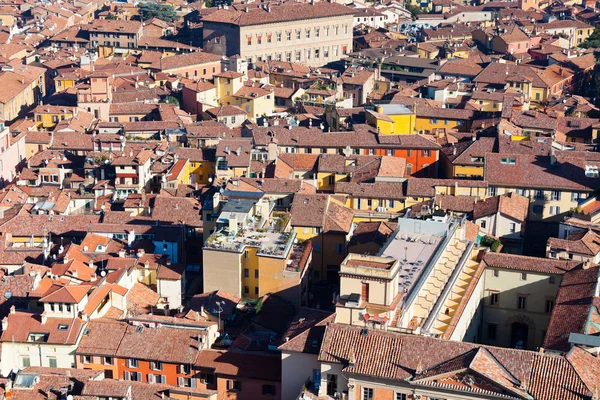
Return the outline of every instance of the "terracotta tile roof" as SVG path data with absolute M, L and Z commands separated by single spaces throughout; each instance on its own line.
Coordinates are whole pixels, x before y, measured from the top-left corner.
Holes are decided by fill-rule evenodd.
M 321 194 L 311 195 L 306 195 L 296 195 L 294 198 L 291 211 L 292 225 L 296 226 L 317 227 L 323 227 L 324 223 L 324 215 L 327 209 L 328 197 L 329 196 Z
M 137 313 L 144 312 L 150 313 L 155 308 L 158 303 L 160 296 L 155 292 L 141 283 L 135 283 L 132 288 L 131 288 L 127 297 L 127 309 L 136 311 Z
M 141 31 L 142 27 L 142 23 L 138 21 L 120 20 L 110 20 L 94 19 L 91 24 L 87 26 L 88 31 L 93 32 L 115 32 L 122 33 L 135 34 Z
M 199 354 L 195 363 L 196 367 L 205 370 L 211 370 L 220 376 L 235 377 L 279 382 L 281 379 L 281 357 L 277 356 L 262 354 L 231 351 L 203 350 Z
M 326 325 L 335 320 L 335 314 L 327 311 L 312 309 L 303 307 L 298 311 L 283 337 L 284 343 L 279 346 L 279 350 L 294 352 L 299 352 L 311 354 L 318 354 L 320 350 L 321 341 L 324 335 Z
M 75 354 L 99 355 L 104 356 L 115 356 L 119 345 L 127 329 L 127 323 L 123 322 L 105 319 L 93 320 L 88 323 Z
M 335 187 L 335 192 L 338 194 L 347 194 L 355 198 L 369 198 L 394 199 L 399 200 L 405 198 L 403 186 L 405 186 L 400 182 L 390 182 L 382 181 L 380 182 L 369 183 L 345 182 L 336 182 Z
M 552 166 L 550 156 L 536 156 L 524 154 L 511 154 L 489 153 L 486 155 L 485 178 L 491 185 L 508 187 L 554 189 L 585 191 L 594 190 L 597 186 L 597 182 L 594 178 L 586 177 L 585 172 L 586 160 L 581 158 L 557 157 L 557 163 Z M 502 160 L 508 158 L 514 159 L 515 163 L 502 163 Z
M 521 80 L 526 79 L 533 83 L 533 87 L 544 88 L 549 87 L 538 75 L 534 69 L 528 66 L 519 64 L 493 62 L 491 63 L 475 77 L 474 82 L 500 85 L 504 86 L 508 79 L 512 78 Z
M 290 2 L 286 2 L 279 5 L 270 5 L 269 12 L 260 5 L 230 6 L 228 10 L 220 9 L 202 18 L 203 22 L 214 23 L 220 23 L 244 26 L 268 24 L 319 18 L 326 18 L 344 15 L 351 15 L 357 12 L 353 9 L 336 3 L 316 2 L 312 4 Z
M 529 351 L 491 347 L 464 342 L 449 341 L 418 335 L 404 334 L 367 329 L 365 334 L 363 327 L 335 324 L 328 324 L 319 356 L 320 362 L 341 364 L 345 374 L 367 377 L 411 382 L 419 373 L 445 364 L 454 369 L 448 361 L 455 359 L 457 365 L 464 366 L 471 350 L 485 349 L 480 355 L 475 354 L 469 363 L 474 369 L 482 372 L 486 378 L 498 385 L 509 385 L 518 382 L 517 389 L 523 382 L 527 389 L 527 393 L 534 398 L 546 400 L 576 400 L 591 394 L 579 376 L 564 357 L 542 354 Z M 461 391 L 461 387 L 444 385 L 444 390 Z M 468 389 L 478 390 L 471 385 Z
M 57 318 L 48 317 L 43 324 L 41 315 L 24 312 L 15 312 L 8 315 L 8 328 L 2 332 L 2 341 L 13 341 L 19 343 L 25 343 L 29 341 L 29 334 L 36 333 L 47 334 L 47 338 L 45 339 L 45 343 L 52 344 L 71 345 L 75 344 L 82 328 L 85 324 L 81 319 Z
M 494 214 L 499 212 L 509 217 L 522 222 L 526 220 L 529 207 L 529 201 L 528 199 L 513 192 L 510 192 L 505 194 L 484 199 L 475 203 L 473 211 L 473 218 L 477 219 Z
M 194 295 L 189 302 L 189 309 L 195 311 L 199 312 L 202 308 L 211 315 L 216 316 L 219 314 L 216 302 L 220 302 L 221 314 L 222 318 L 226 319 L 235 309 L 241 298 L 225 292 L 221 290 L 218 291 L 210 292 Z
M 199 51 L 190 53 L 166 57 L 154 62 L 149 68 L 165 71 L 209 63 L 214 62 L 221 62 L 221 56 L 215 54 Z
M 483 260 L 488 267 L 512 269 L 527 272 L 535 272 L 545 274 L 558 274 L 562 275 L 581 264 L 575 261 L 568 261 L 526 256 L 516 255 L 504 253 L 487 252 Z
M 185 269 L 185 264 L 161 264 L 158 270 L 157 279 L 168 280 L 181 280 Z
M 158 360 L 166 363 L 183 364 L 194 364 L 199 353 L 198 350 L 199 345 L 197 333 L 189 329 L 172 327 L 164 324 L 160 327 L 151 328 L 145 327 L 139 330 L 139 326 L 128 325 L 117 350 L 114 356 L 125 358 L 134 358 L 146 360 Z
M 77 304 L 83 300 L 86 296 L 90 288 L 88 286 L 80 285 L 69 285 L 67 286 L 63 286 L 52 292 L 46 295 L 40 299 L 41 302 L 62 303 Z
M 252 149 L 252 141 L 245 139 L 221 139 L 217 146 L 216 157 L 224 157 L 227 161 L 228 167 L 249 167 L 250 163 L 250 153 Z
M 572 232 L 568 238 L 564 239 L 552 237 L 549 238 L 547 246 L 552 250 L 565 250 L 569 252 L 588 255 L 593 257 L 600 253 L 600 235 L 591 229 Z
M 435 200 L 434 204 L 439 207 L 443 210 L 464 213 L 472 213 L 477 199 L 476 197 L 468 196 L 456 196 L 448 195 L 438 194 L 435 196 Z
M 396 223 L 386 222 L 359 222 L 353 232 L 352 238 L 350 239 L 349 246 L 373 242 L 381 246 L 383 246 L 396 229 Z
M 567 351 L 570 347 L 568 340 L 570 333 L 586 333 L 585 328 L 591 308 L 597 306 L 592 306 L 596 289 L 599 269 L 597 265 L 589 268 L 578 267 L 565 274 L 561 282 L 556 299 L 556 303 L 549 323 L 544 343 L 544 348 L 561 351 Z
M 163 196 L 157 196 L 154 203 L 154 207 L 152 211 L 152 219 L 159 221 L 170 222 L 178 225 L 183 224 L 192 227 L 201 228 L 203 224 L 201 213 L 201 204 L 197 199 L 187 197 L 167 198 Z
M 17 400 L 60 400 L 63 396 L 60 389 L 64 387 L 73 387 L 69 392 L 73 396 L 74 400 L 78 399 L 83 387 L 84 383 L 94 379 L 102 379 L 102 372 L 98 371 L 79 369 L 71 369 L 40 367 L 29 367 L 22 370 L 17 375 L 37 377 L 32 387 L 21 387 L 14 385 L 12 389 L 12 399 Z

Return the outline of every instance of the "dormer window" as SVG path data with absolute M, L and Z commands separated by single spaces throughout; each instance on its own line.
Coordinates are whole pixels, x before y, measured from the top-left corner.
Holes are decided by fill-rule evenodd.
M 58 326 L 58 330 L 60 330 L 64 331 L 68 329 L 69 325 L 67 324 L 59 324 Z

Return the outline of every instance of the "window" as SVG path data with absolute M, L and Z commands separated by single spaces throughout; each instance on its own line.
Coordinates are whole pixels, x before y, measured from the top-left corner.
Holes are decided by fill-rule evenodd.
M 500 159 L 500 163 L 506 165 L 515 165 L 516 163 L 516 158 L 512 158 L 504 157 Z
M 315 58 L 318 59 L 320 58 L 320 49 L 316 48 L 315 51 Z
M 484 220 L 483 219 L 480 223 L 481 228 L 484 229 L 486 228 L 486 221 Z
M 295 56 L 295 58 L 296 62 L 300 62 L 301 58 L 301 53 L 300 51 L 296 51 Z
M 92 360 L 91 356 L 87 355 L 84 355 L 83 358 L 83 364 L 91 364 Z
M 552 215 L 556 215 L 560 214 L 560 207 L 558 206 L 550 206 L 550 214 Z
M 276 394 L 276 385 L 264 384 L 262 386 L 262 394 L 268 396 L 275 396 Z
M 151 383 L 162 384 L 166 383 L 166 378 L 164 375 L 152 374 L 148 374 L 148 383 Z
M 48 366 L 51 368 L 57 368 L 57 359 L 54 357 L 48 357 Z
M 344 244 L 336 244 L 336 253 L 339 254 L 343 254 L 344 252 Z
M 561 192 L 559 191 L 552 191 L 551 194 L 551 200 L 556 201 L 560 201 L 561 197 Z
M 150 368 L 153 370 L 157 371 L 161 371 L 162 369 L 162 363 L 158 361 L 151 361 L 150 364 Z
M 300 40 L 301 38 L 301 30 L 296 30 L 296 40 Z
M 363 394 L 362 399 L 365 400 L 374 400 L 374 389 L 372 388 L 363 388 Z
M 386 153 L 388 157 L 389 156 L 393 156 L 393 149 L 387 149 Z
M 526 192 L 528 192 L 524 189 L 516 189 L 516 193 L 519 195 L 524 196 L 526 196 Z
M 248 295 L 249 293 L 249 288 L 248 286 L 244 286 L 244 294 Z
M 321 244 L 317 242 L 317 243 L 314 244 L 314 249 L 315 253 L 320 253 L 321 249 Z
M 406 172 L 407 176 L 411 176 L 413 172 L 413 165 L 411 164 L 407 164 L 406 168 Z
M 518 296 L 518 299 L 517 308 L 525 311 L 527 303 L 527 298 L 524 296 Z
M 499 270 L 493 270 L 493 276 L 495 277 L 499 277 Z
M 247 269 L 244 269 L 244 278 L 248 278 L 249 276 L 249 269 L 245 268 Z
M 241 391 L 241 382 L 236 380 L 227 380 L 227 384 L 226 386 L 228 391 Z
M 555 278 L 554 276 L 550 276 L 549 279 L 549 283 L 551 284 L 555 284 Z
M 408 399 L 407 394 L 401 393 L 396 393 L 396 395 L 395 400 L 406 400 Z
M 325 26 L 324 29 L 324 34 L 325 36 L 329 36 L 329 26 Z
M 488 190 L 488 196 L 492 197 L 497 195 L 497 188 L 495 187 L 489 187 Z
M 257 297 L 259 294 L 259 287 L 255 287 L 254 290 L 255 288 L 254 292 Z
M 249 36 L 247 38 L 247 45 L 250 46 L 252 45 L 252 38 L 253 37 Z
M 214 383 L 214 379 L 215 375 L 211 373 L 206 373 L 202 372 L 201 374 L 200 372 L 200 379 L 202 383 L 211 385 L 212 384 Z
M 490 293 L 490 305 L 495 306 L 497 306 L 499 303 L 499 293 Z
M 527 281 L 527 274 L 525 273 L 521 273 L 521 280 L 525 281 L 526 279 Z
M 515 233 L 516 231 L 516 224 L 514 223 L 510 223 L 509 225 L 509 229 L 510 233 Z
M 30 358 L 28 357 L 22 357 L 21 360 L 22 366 L 23 368 L 30 367 Z
M 335 184 L 335 175 L 334 177 L 333 175 L 328 177 L 328 182 L 329 186 L 331 186 Z
M 554 306 L 554 301 L 552 300 L 546 300 L 546 308 L 545 306 L 546 313 L 552 313 Z
M 290 52 L 286 52 L 286 62 L 291 62 L 292 58 L 292 53 Z
M 194 379 L 188 378 L 178 377 L 178 386 L 181 387 L 195 387 L 196 385 L 196 380 Z
M 113 363 L 112 357 L 104 357 L 104 364 L 107 365 L 112 365 Z
M 536 190 L 534 193 L 534 196 L 535 200 L 544 200 L 544 191 L 540 190 Z
M 286 39 L 287 41 L 291 41 L 292 33 L 291 31 L 287 31 L 286 34 Z
M 139 360 L 135 359 L 128 359 L 127 362 L 127 366 L 130 368 L 138 368 L 139 366 Z
M 488 339 L 492 340 L 496 340 L 497 334 L 497 324 L 489 323 L 488 324 L 487 335 Z
M 437 124 L 438 122 L 438 120 L 434 118 L 430 118 L 430 124 Z
M 267 43 L 272 43 L 272 36 L 273 35 L 269 34 L 267 36 Z
M 339 27 L 340 26 L 336 25 L 334 27 L 334 36 L 337 36 L 339 33 Z
M 578 201 L 585 197 L 580 193 L 575 192 L 571 193 L 571 201 Z
M 343 25 L 343 32 L 344 34 L 348 34 L 348 25 Z
M 262 37 L 263 36 L 259 35 L 257 37 L 257 44 L 260 45 L 262 44 Z
M 69 326 L 68 324 L 59 324 L 58 326 L 58 330 L 67 330 Z
M 259 271 L 257 268 L 255 271 L 255 275 L 254 273 L 256 279 L 260 278 L 259 277 Z
M 540 215 L 544 213 L 543 212 L 544 207 L 541 205 L 534 205 L 533 208 L 533 213 L 536 214 Z

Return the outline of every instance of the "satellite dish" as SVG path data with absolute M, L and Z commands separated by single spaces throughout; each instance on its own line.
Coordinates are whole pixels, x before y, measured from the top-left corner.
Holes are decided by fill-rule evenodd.
M 104 277 L 105 277 L 107 273 L 106 272 L 105 270 L 102 270 L 100 273 L 101 276 Z
M 211 183 L 213 182 L 213 178 L 211 176 L 209 179 L 208 177 L 208 182 Z
M 69 395 L 71 394 L 67 395 L 67 400 L 73 400 L 73 395 Z
M 217 338 L 221 336 L 220 332 L 216 332 L 215 335 L 216 339 Z

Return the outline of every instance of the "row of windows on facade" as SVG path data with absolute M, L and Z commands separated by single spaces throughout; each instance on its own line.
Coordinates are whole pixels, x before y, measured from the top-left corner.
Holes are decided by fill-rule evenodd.
M 557 190 L 549 191 L 549 195 L 546 195 L 546 191 L 542 190 L 533 190 L 533 196 L 534 200 L 541 200 L 560 201 L 562 198 L 562 192 Z M 577 201 L 587 198 L 587 194 L 578 192 L 571 192 L 571 201 Z M 488 187 L 488 196 L 492 197 L 498 194 L 498 187 Z M 528 197 L 530 191 L 526 189 L 516 189 L 516 193 L 524 197 Z
M 321 37 L 321 28 L 318 27 L 313 29 L 309 28 L 304 28 L 304 37 L 307 39 L 312 39 L 314 33 L 314 38 L 317 39 Z M 291 41 L 294 32 L 296 40 L 301 40 L 302 36 L 302 29 L 296 29 L 295 32 L 289 30 L 285 32 L 286 41 Z M 262 33 L 247 36 L 247 45 L 251 46 L 255 36 L 257 45 L 261 45 L 263 41 L 263 35 Z M 277 43 L 281 43 L 283 40 L 283 32 L 275 32 L 275 39 Z M 273 33 L 267 33 L 264 37 L 266 37 L 266 43 L 270 45 L 273 41 Z M 326 25 L 323 29 L 323 36 L 328 38 L 330 31 L 330 27 Z M 350 31 L 348 25 L 342 25 L 342 31 L 345 36 Z M 333 35 L 336 36 L 339 34 L 339 26 L 335 25 L 333 28 Z
M 104 46 L 111 46 L 120 48 L 121 47 L 121 43 L 116 41 L 111 43 L 110 41 L 104 41 Z M 126 47 L 129 48 L 133 48 L 135 47 L 134 43 L 128 42 Z M 94 41 L 92 43 L 93 46 L 98 46 L 100 42 Z
M 229 391 L 242 392 L 242 382 L 238 380 L 228 379 L 226 382 L 226 390 Z M 186 387 L 197 388 L 196 379 L 185 377 L 178 377 L 178 387 Z M 143 374 L 139 372 L 124 371 L 124 380 L 143 382 Z M 147 378 L 146 382 L 150 383 L 165 384 L 166 382 L 166 376 L 158 374 L 147 374 Z M 262 395 L 275 396 L 276 394 L 276 386 L 271 384 L 262 384 Z M 215 378 L 214 374 L 204 373 L 200 373 L 200 379 L 201 383 L 209 385 L 214 384 Z
M 375 391 L 373 388 L 363 387 L 362 394 L 362 400 L 374 400 L 376 399 L 375 395 Z M 394 399 L 395 400 L 408 400 L 408 394 L 404 393 L 396 393 Z M 427 399 L 432 400 L 442 400 L 444 399 L 430 397 Z
M 131 34 L 113 33 L 102 33 L 92 32 L 90 36 L 93 38 L 95 37 L 99 37 L 100 33 L 104 38 L 118 38 L 125 37 L 129 39 L 133 39 L 135 38 L 135 34 Z
M 327 148 L 304 148 L 304 154 L 327 154 L 329 149 Z M 361 155 L 362 153 L 373 156 L 375 153 L 376 149 L 371 148 L 363 150 L 359 148 L 352 148 L 351 151 L 353 155 Z M 286 147 L 282 149 L 284 153 L 299 153 L 298 149 L 294 147 Z M 431 157 L 431 150 L 420 150 L 420 155 L 423 157 Z M 395 156 L 395 149 L 386 149 L 386 156 Z M 406 154 L 406 157 L 413 157 L 413 149 L 409 149 L 405 150 Z M 339 155 L 344 155 L 346 150 L 342 148 L 340 148 L 335 152 Z M 407 164 L 407 168 L 412 168 L 412 164 Z
M 517 297 L 516 308 L 520 310 L 527 310 L 527 295 L 518 295 Z M 499 306 L 500 293 L 496 292 L 490 292 L 490 306 Z M 545 305 L 545 312 L 550 314 L 553 310 L 554 306 L 554 299 L 547 299 Z
M 321 48 L 306 49 L 304 52 L 305 54 L 305 60 L 310 60 L 314 55 L 314 59 L 320 59 L 321 55 L 325 58 L 330 58 L 330 47 L 323 47 L 321 53 Z M 260 62 L 273 60 L 278 61 L 283 61 L 283 53 L 275 53 L 275 55 L 269 54 L 265 56 L 257 56 L 256 61 Z M 295 57 L 294 61 L 299 63 L 302 59 L 302 51 L 297 50 L 295 53 Z M 333 57 L 339 57 L 339 46 L 332 46 Z M 285 62 L 292 62 L 292 52 L 285 52 Z M 341 48 L 343 56 L 348 54 L 348 46 L 344 45 Z M 253 58 L 248 56 L 247 61 L 249 63 L 253 63 Z

